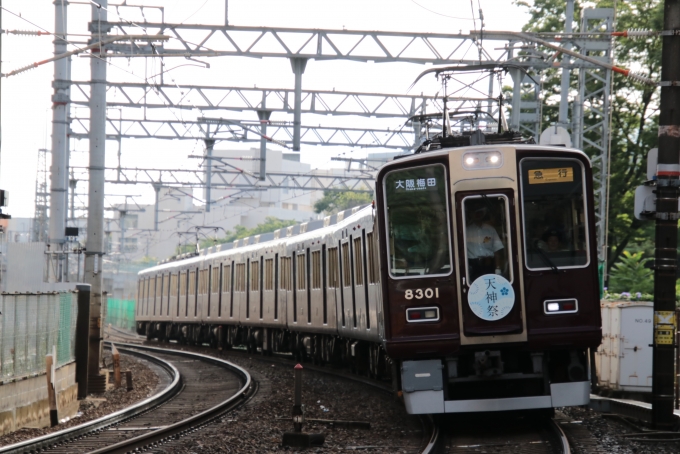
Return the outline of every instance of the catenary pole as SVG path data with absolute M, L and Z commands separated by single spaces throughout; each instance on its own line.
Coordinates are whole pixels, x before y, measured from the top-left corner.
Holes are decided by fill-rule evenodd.
M 677 322 L 675 318 L 675 291 L 677 266 L 678 202 L 680 179 L 680 57 L 680 34 L 671 34 L 662 37 L 662 57 L 657 176 L 655 242 L 654 299 L 654 326 L 652 400 L 652 424 L 657 429 L 671 429 L 674 425 L 673 405 L 674 399 L 674 334 L 677 328 Z M 680 31 L 680 0 L 664 0 L 664 31 Z
M 91 95 L 90 99 L 89 172 L 87 233 L 84 273 L 84 281 L 91 286 L 90 309 L 90 347 L 88 361 L 88 391 L 97 392 L 97 386 L 102 379 L 99 371 L 100 351 L 100 344 L 102 336 L 102 304 L 103 282 L 102 275 L 104 247 L 104 206 L 106 119 L 106 82 L 107 74 L 105 49 L 93 49 L 91 60 Z M 107 0 L 99 0 L 99 4 L 92 3 L 92 21 L 89 25 L 91 33 L 91 43 L 100 42 L 105 38 L 109 28 L 107 20 Z
M 65 58 L 54 61 L 54 79 L 53 86 L 54 92 L 52 98 L 53 107 L 51 163 L 50 175 L 50 206 L 49 229 L 49 242 L 53 253 L 61 252 L 65 244 L 65 231 L 67 214 L 68 186 L 68 154 L 67 119 L 70 95 L 69 58 Z M 67 12 L 68 0 L 55 0 L 55 19 L 54 56 L 63 54 L 67 52 L 66 34 Z M 58 271 L 50 274 L 48 279 L 52 282 L 61 282 L 63 277 L 61 264 L 62 256 L 56 255 L 57 263 L 54 269 Z

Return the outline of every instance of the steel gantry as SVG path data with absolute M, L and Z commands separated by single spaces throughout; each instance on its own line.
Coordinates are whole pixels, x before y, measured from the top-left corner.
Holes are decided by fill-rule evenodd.
M 306 173 L 267 172 L 265 181 L 259 180 L 259 175 L 245 170 L 229 169 L 213 164 L 210 174 L 211 178 L 211 187 L 217 189 L 288 189 L 342 191 L 373 192 L 375 179 L 373 175 L 367 172 L 357 175 L 335 175 L 329 171 L 325 173 L 318 171 Z M 105 179 L 106 183 L 123 184 L 151 184 L 158 187 L 174 187 L 203 188 L 207 187 L 206 172 L 200 169 L 175 169 L 133 168 L 107 167 L 105 171 Z M 88 167 L 73 166 L 73 177 L 79 181 L 88 179 Z M 219 158 L 212 158 L 219 161 Z
M 107 122 L 107 140 L 117 140 L 124 138 L 144 138 L 190 140 L 203 140 L 207 138 L 219 140 L 242 142 L 260 142 L 261 134 L 266 135 L 268 141 L 276 142 L 285 147 L 292 148 L 293 140 L 293 124 L 289 122 L 266 122 L 264 125 L 269 127 L 267 135 L 259 131 L 263 125 L 259 121 L 234 120 L 217 118 L 200 118 L 196 120 L 167 119 L 163 120 L 153 119 L 122 119 L 108 117 Z M 319 126 L 306 126 L 301 126 L 300 143 L 312 145 L 326 145 L 370 148 L 409 149 L 413 147 L 413 131 L 406 127 L 399 129 L 380 129 Z M 85 117 L 76 116 L 71 118 L 70 138 L 87 139 L 89 134 L 89 120 Z M 207 125 L 214 125 L 210 130 Z

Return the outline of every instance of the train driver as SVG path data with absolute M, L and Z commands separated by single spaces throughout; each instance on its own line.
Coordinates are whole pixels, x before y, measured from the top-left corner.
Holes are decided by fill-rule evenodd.
M 466 212 L 468 218 L 468 222 L 466 228 L 466 244 L 469 276 L 468 277 L 470 284 L 479 277 L 486 274 L 501 274 L 503 258 L 502 250 L 504 246 L 495 228 L 487 222 L 489 210 L 487 204 L 482 201 L 473 200 L 466 203 L 467 207 Z

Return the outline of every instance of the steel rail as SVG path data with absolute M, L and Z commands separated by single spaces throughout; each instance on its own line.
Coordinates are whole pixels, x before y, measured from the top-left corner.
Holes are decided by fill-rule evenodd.
M 561 442 L 561 454 L 571 454 L 571 451 L 568 439 L 565 432 L 555 420 L 554 417 L 551 421 L 551 425 L 553 429 L 556 433 Z
M 157 357 L 139 352 L 131 352 L 120 344 L 116 344 L 120 352 L 124 351 L 144 358 L 159 365 L 171 374 L 173 380 L 167 388 L 154 395 L 131 406 L 89 422 L 39 437 L 0 448 L 0 454 L 15 454 L 29 452 L 36 452 L 58 443 L 64 442 L 122 421 L 138 415 L 165 402 L 176 395 L 182 389 L 182 381 L 179 371 L 170 363 Z
M 187 357 L 199 358 L 203 361 L 218 365 L 229 369 L 245 380 L 241 389 L 226 400 L 200 413 L 163 428 L 142 435 L 92 452 L 89 454 L 116 453 L 126 453 L 132 450 L 143 449 L 169 438 L 185 433 L 191 429 L 204 425 L 246 402 L 255 392 L 256 388 L 249 373 L 244 369 L 230 362 L 206 355 L 176 350 L 170 350 L 174 354 Z M 169 350 L 149 346 L 127 345 L 130 349 L 155 351 L 167 354 Z M 121 348 L 127 344 L 119 344 Z

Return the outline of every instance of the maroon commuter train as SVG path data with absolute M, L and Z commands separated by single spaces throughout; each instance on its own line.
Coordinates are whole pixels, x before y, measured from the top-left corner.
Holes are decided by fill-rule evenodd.
M 417 153 L 385 164 L 378 172 L 374 205 L 209 249 L 139 272 L 137 332 L 163 340 L 210 344 L 221 349 L 239 345 L 265 353 L 290 352 L 305 360 L 345 364 L 374 376 L 392 377 L 410 413 L 446 413 L 538 409 L 587 404 L 590 390 L 590 352 L 600 344 L 601 334 L 591 163 L 580 150 L 527 144 L 519 140 L 504 140 L 473 146 L 458 146 L 453 137 L 422 147 Z

